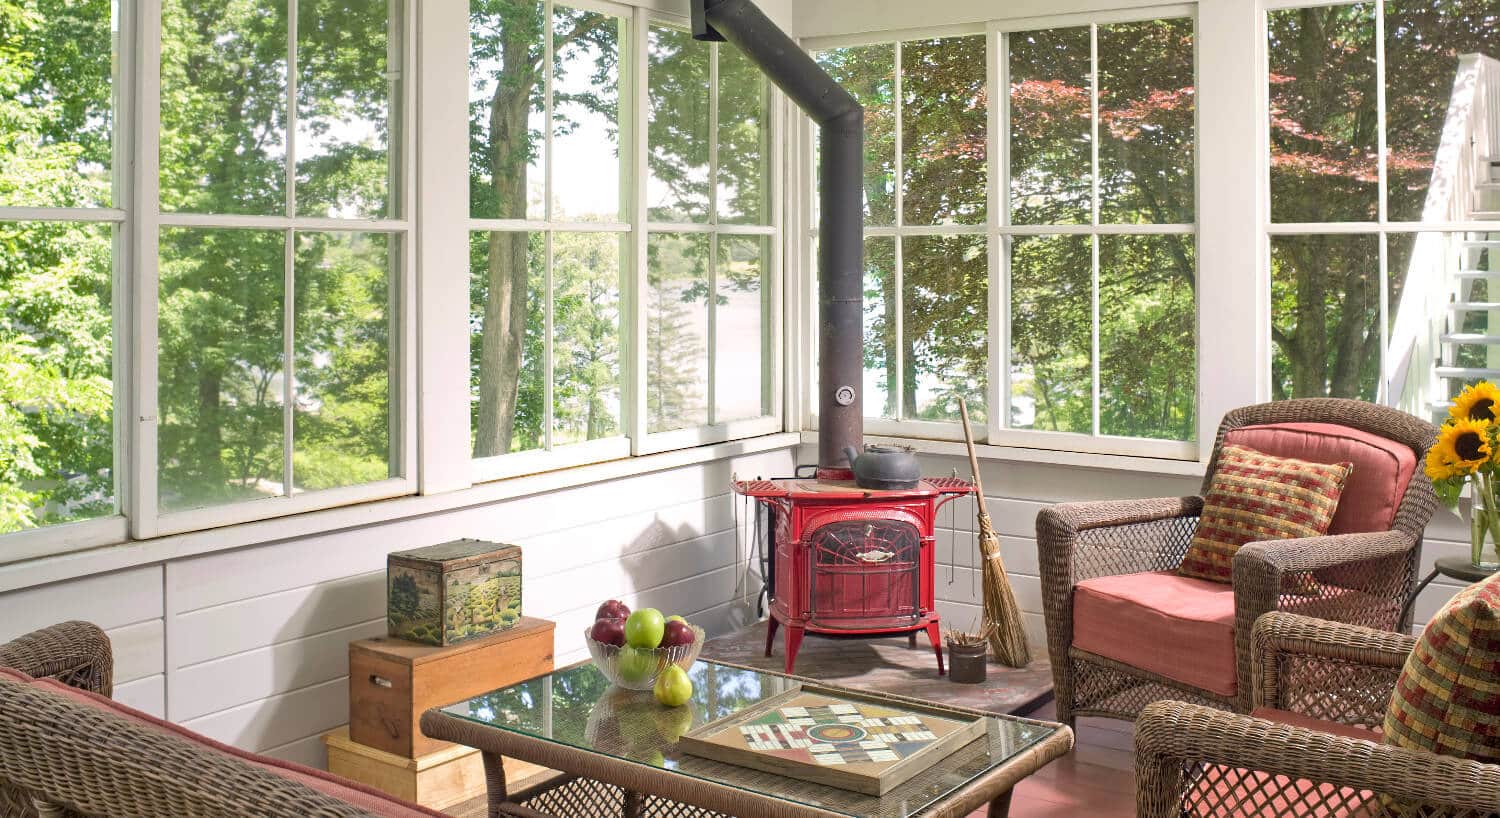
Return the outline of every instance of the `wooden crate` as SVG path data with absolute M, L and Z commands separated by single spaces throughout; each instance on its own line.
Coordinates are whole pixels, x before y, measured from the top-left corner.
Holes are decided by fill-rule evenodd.
M 514 627 L 522 617 L 522 558 L 521 547 L 472 539 L 465 539 L 387 555 L 387 582 L 388 636 L 433 645 L 452 645 Z
M 421 735 L 418 720 L 427 709 L 444 706 L 553 671 L 553 622 L 525 617 L 516 627 L 493 635 L 447 647 L 436 647 L 383 637 L 352 642 L 349 647 L 350 687 L 350 737 L 354 741 L 410 760 L 452 746 Z
M 346 726 L 325 734 L 323 739 L 327 749 L 329 772 L 374 788 L 398 798 L 440 811 L 486 795 L 486 782 L 480 752 L 476 749 L 455 745 L 411 759 L 385 752 L 353 741 Z M 543 776 L 553 774 L 548 769 L 508 757 L 503 759 L 508 788 L 514 791 Z

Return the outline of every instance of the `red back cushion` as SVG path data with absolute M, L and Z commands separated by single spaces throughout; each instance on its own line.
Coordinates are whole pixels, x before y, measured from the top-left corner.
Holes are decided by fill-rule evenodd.
M 1385 531 L 1390 529 L 1407 486 L 1417 468 L 1417 458 L 1412 449 L 1404 444 L 1353 428 L 1329 423 L 1279 423 L 1238 428 L 1227 433 L 1224 441 L 1279 457 L 1289 457 L 1311 462 L 1329 464 L 1348 462 L 1354 466 L 1343 488 L 1336 512 L 1328 530 L 1332 534 Z

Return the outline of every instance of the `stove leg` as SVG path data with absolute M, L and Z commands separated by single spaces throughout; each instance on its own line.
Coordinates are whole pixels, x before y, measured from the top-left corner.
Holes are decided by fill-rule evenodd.
M 773 645 L 775 636 L 780 623 L 773 614 L 768 621 L 765 651 L 765 656 L 770 657 L 772 654 Z
M 945 666 L 939 624 L 936 622 L 929 622 L 926 627 L 926 632 L 936 654 L 937 658 L 939 676 L 945 675 Z M 913 642 L 915 639 L 915 631 L 912 635 Z
M 908 634 L 908 643 L 909 649 L 913 649 L 916 647 L 917 637 L 917 632 L 913 631 Z
M 788 625 L 785 642 L 786 650 L 785 673 L 789 675 L 793 674 L 795 659 L 804 634 L 804 628 Z

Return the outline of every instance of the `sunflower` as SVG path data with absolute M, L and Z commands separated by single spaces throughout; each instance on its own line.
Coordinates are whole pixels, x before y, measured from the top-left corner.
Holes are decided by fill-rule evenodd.
M 1447 472 L 1444 476 L 1459 476 L 1473 473 L 1491 457 L 1492 449 L 1489 439 L 1491 424 L 1487 421 L 1456 419 L 1441 427 L 1437 440 L 1429 453 L 1426 463 L 1426 470 L 1430 476 L 1435 470 Z
M 1429 449 L 1426 455 L 1424 471 L 1428 478 L 1435 482 L 1446 480 L 1450 478 L 1464 476 L 1467 472 L 1453 464 L 1449 463 L 1444 457 L 1442 451 L 1436 447 Z
M 1450 416 L 1456 420 L 1495 421 L 1500 410 L 1496 405 L 1500 400 L 1500 388 L 1487 381 L 1480 381 L 1465 388 L 1462 393 L 1453 399 L 1453 404 L 1449 409 Z

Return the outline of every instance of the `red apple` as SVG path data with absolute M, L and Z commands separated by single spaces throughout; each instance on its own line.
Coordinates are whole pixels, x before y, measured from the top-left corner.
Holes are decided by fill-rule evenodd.
M 596 619 L 614 619 L 622 622 L 629 617 L 632 610 L 622 602 L 618 600 L 611 599 L 601 604 L 596 612 Z
M 606 617 L 597 619 L 590 631 L 591 638 L 598 642 L 618 646 L 623 646 L 625 639 L 623 621 Z
M 683 621 L 668 621 L 664 628 L 664 633 L 661 643 L 661 647 L 672 647 L 690 645 L 695 641 L 696 635 L 692 628 Z

